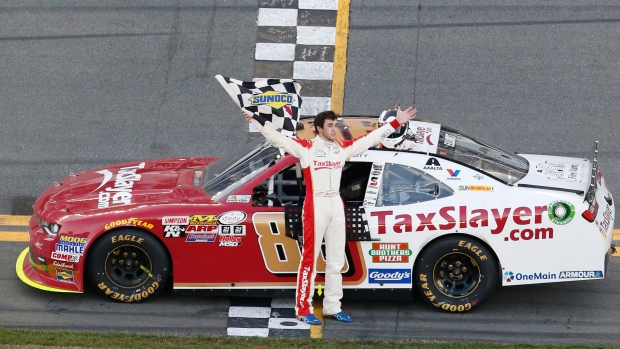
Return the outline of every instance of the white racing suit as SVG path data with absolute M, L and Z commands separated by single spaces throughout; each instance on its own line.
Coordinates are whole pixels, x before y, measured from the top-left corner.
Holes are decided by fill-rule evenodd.
M 346 160 L 365 151 L 370 147 L 379 144 L 382 139 L 392 134 L 399 126 L 399 122 L 395 119 L 367 135 L 351 140 L 335 140 L 329 143 L 318 136 L 311 140 L 288 137 L 268 126 L 263 127 L 255 120 L 251 120 L 260 131 L 274 146 L 282 149 L 300 160 L 306 186 L 306 196 L 302 212 L 303 232 L 303 243 L 302 256 L 298 272 L 295 309 L 298 317 L 313 313 L 312 300 L 314 292 L 314 282 L 316 274 L 316 262 L 324 238 L 326 249 L 325 296 L 323 303 L 323 314 L 332 315 L 341 311 L 342 285 L 341 269 L 344 265 L 346 239 L 344 209 L 339 193 L 341 174 Z

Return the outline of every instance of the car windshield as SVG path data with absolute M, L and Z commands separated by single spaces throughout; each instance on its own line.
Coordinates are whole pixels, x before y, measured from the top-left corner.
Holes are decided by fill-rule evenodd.
M 483 143 L 456 130 L 442 126 L 438 145 L 437 154 L 454 160 L 476 168 L 492 177 L 511 185 L 519 181 L 528 173 L 529 165 L 528 161 L 524 158 L 514 153 L 505 151 Z
M 256 173 L 264 170 L 273 162 L 277 159 L 280 153 L 278 149 L 271 146 L 262 136 L 229 155 L 207 166 L 203 180 L 203 189 L 213 200 L 218 200 L 228 195 L 236 189 L 253 178 Z

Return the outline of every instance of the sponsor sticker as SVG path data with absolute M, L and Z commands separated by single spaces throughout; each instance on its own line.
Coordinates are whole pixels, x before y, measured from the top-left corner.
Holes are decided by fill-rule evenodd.
M 58 268 L 73 269 L 74 269 L 74 264 L 70 263 L 61 262 L 55 261 L 53 261 L 53 265 Z
M 246 234 L 246 227 L 243 225 L 220 225 L 219 228 L 219 235 L 240 236 L 245 236 Z
M 143 162 L 138 165 L 120 168 L 116 175 L 114 184 L 99 192 L 98 197 L 98 208 L 106 208 L 112 206 L 127 205 L 132 203 L 132 191 L 134 183 L 141 180 L 141 174 L 137 174 L 137 170 L 145 168 L 145 163 Z M 104 175 L 102 183 L 95 189 L 95 191 L 103 187 L 111 180 L 114 175 L 111 171 L 105 169 L 95 172 Z
M 251 200 L 251 195 L 231 195 L 227 197 L 226 202 L 231 203 L 249 203 Z
M 553 273 L 546 272 L 546 273 L 541 272 L 528 274 L 518 273 L 514 273 L 511 271 L 506 271 L 503 275 L 504 280 L 507 282 L 521 281 L 525 281 L 544 280 L 557 279 L 557 274 Z
M 370 256 L 372 256 L 373 263 L 388 263 L 392 262 L 401 263 L 409 262 L 409 258 L 412 254 L 412 252 L 408 247 L 408 243 L 372 243 L 372 249 L 368 251 Z
M 228 225 L 232 225 L 237 224 L 243 222 L 246 218 L 247 216 L 245 212 L 239 211 L 229 211 L 222 214 L 217 217 L 217 221 L 221 224 Z
M 217 237 L 217 234 L 213 233 L 188 233 L 186 236 L 186 242 L 215 242 Z
M 67 282 L 74 282 L 73 272 L 72 270 L 58 269 L 57 267 L 56 272 L 57 279 L 58 281 Z
M 80 257 L 80 255 L 58 252 L 55 251 L 51 253 L 51 258 L 55 260 L 71 262 L 75 263 L 79 261 Z
M 57 252 L 73 254 L 78 255 L 83 255 L 84 249 L 86 244 L 88 240 L 87 238 L 78 237 L 62 234 L 61 234 L 58 241 L 55 246 L 55 251 Z
M 551 202 L 548 206 L 548 215 L 550 220 L 554 223 L 558 225 L 564 225 L 570 222 L 573 218 L 575 214 L 575 209 L 574 205 L 568 202 L 561 200 Z
M 570 279 L 593 278 L 591 279 L 599 278 L 603 278 L 603 272 L 599 270 L 597 271 L 563 271 L 559 273 L 559 279 Z
M 443 169 L 441 166 L 439 161 L 435 158 L 432 157 L 428 159 L 424 167 L 422 168 L 425 170 L 441 170 Z
M 459 185 L 458 188 L 459 191 L 482 191 L 491 192 L 494 190 L 493 186 L 479 185 Z
M 461 178 L 458 178 L 459 173 L 460 175 L 460 170 L 456 170 L 448 169 L 447 170 L 450 176 L 450 177 L 446 179 L 451 180 L 461 180 Z
M 189 224 L 189 216 L 166 216 L 162 217 L 162 225 L 185 225 Z
M 167 238 L 175 238 L 184 237 L 185 235 L 186 228 L 185 226 L 175 225 L 165 225 L 164 228 L 164 237 Z
M 219 242 L 220 240 L 219 246 L 228 247 L 237 247 L 241 245 L 241 237 L 233 236 L 220 236 Z
M 213 225 L 217 224 L 217 216 L 215 215 L 192 215 L 189 220 L 189 224 L 196 225 Z
M 369 271 L 369 278 L 368 276 L 369 283 L 374 284 L 382 283 L 385 284 L 390 283 L 394 284 L 399 283 L 404 283 L 411 284 L 411 270 L 407 269 L 372 269 L 372 267 Z

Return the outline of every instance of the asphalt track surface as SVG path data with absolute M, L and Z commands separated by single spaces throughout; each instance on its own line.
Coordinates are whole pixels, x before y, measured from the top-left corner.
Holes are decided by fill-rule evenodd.
M 242 79 L 251 79 L 256 31 L 257 1 L 135 1 L 128 5 L 93 0 L 64 2 L 7 1 L 0 8 L 0 214 L 28 214 L 34 197 L 57 179 L 91 167 L 144 158 L 226 154 L 246 140 L 246 124 L 213 76 L 220 73 Z M 585 157 L 595 139 L 600 140 L 600 165 L 613 193 L 620 194 L 620 162 L 617 144 L 620 66 L 620 6 L 610 2 L 560 1 L 458 1 L 422 1 L 389 1 L 355 1 L 351 4 L 344 111 L 350 114 L 374 114 L 397 103 L 418 105 L 419 116 L 450 125 L 500 147 L 520 152 Z M 620 259 L 613 258 L 606 280 L 499 288 L 487 305 L 470 314 L 443 314 L 419 302 L 344 302 L 344 307 L 357 321 L 348 325 L 326 321 L 324 338 L 391 338 L 540 343 L 618 344 L 620 299 L 618 291 Z M 44 293 L 22 284 L 14 275 L 14 260 L 27 243 L 1 242 L 0 253 L 0 327 L 194 334 L 225 334 L 229 299 L 168 294 L 156 301 L 139 304 L 119 304 L 103 300 L 91 290 L 82 295 Z

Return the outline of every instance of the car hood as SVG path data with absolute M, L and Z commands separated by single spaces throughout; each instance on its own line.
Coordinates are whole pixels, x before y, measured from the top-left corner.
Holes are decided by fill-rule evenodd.
M 518 154 L 528 160 L 530 166 L 527 175 L 518 182 L 516 185 L 530 187 L 537 187 L 579 192 L 585 191 L 590 181 L 590 160 L 579 158 L 526 154 Z
M 198 188 L 201 196 L 208 198 L 199 186 L 203 171 L 208 164 L 219 158 L 176 158 L 174 159 L 162 159 L 120 164 L 78 173 L 62 179 L 46 190 L 36 201 L 34 206 L 35 212 L 47 217 L 51 214 L 59 211 L 70 214 L 108 210 L 113 210 L 124 207 L 148 204 L 180 202 L 187 199 L 187 188 Z

